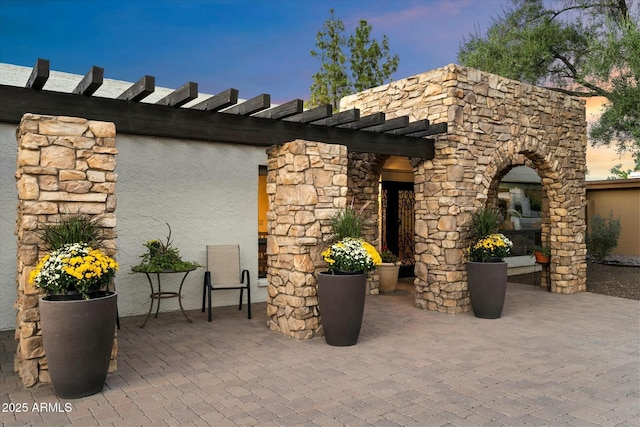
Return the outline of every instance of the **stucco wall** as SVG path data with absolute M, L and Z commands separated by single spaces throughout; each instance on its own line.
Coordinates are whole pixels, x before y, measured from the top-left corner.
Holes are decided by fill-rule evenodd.
M 144 250 L 143 243 L 154 238 L 167 239 L 167 222 L 171 225 L 173 245 L 178 247 L 184 259 L 206 264 L 205 248 L 207 244 L 239 243 L 243 267 L 250 270 L 252 278 L 252 301 L 266 301 L 266 288 L 257 288 L 258 268 L 257 212 L 259 164 L 265 165 L 267 158 L 265 148 L 117 134 L 116 141 L 118 151 L 116 172 L 118 176 L 116 187 L 117 203 L 117 258 L 121 268 L 116 277 L 116 287 L 119 294 L 119 316 L 146 314 L 149 307 L 149 287 L 145 275 L 129 273 L 132 266 L 138 263 Z M 16 297 L 16 238 L 14 234 L 17 196 L 14 174 L 16 170 L 16 125 L 1 123 L 0 128 L 0 330 L 15 329 L 15 311 L 12 307 Z M 189 275 L 183 289 L 183 304 L 186 310 L 200 308 L 204 269 L 199 269 Z M 237 292 L 218 292 L 214 297 L 214 305 L 230 305 L 237 303 Z M 179 309 L 177 300 L 162 300 L 161 311 L 172 311 Z M 179 284 L 168 276 L 163 278 L 163 288 L 169 290 Z
M 612 254 L 623 255 L 640 255 L 640 179 L 601 181 L 587 183 L 587 209 L 589 230 L 594 215 L 600 215 L 606 219 L 612 211 L 614 218 L 620 219 L 622 228 L 617 245 Z
M 15 312 L 13 305 L 16 299 L 16 254 L 17 240 L 14 234 L 16 219 L 17 191 L 15 182 L 17 142 L 15 137 L 16 125 L 0 123 L 0 330 L 15 329 Z

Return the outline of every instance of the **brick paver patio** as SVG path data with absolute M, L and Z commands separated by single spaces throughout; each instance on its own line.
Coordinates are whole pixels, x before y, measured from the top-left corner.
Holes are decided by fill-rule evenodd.
M 638 301 L 585 293 L 568 296 L 552 294 L 524 285 L 510 283 L 502 319 L 492 320 L 476 319 L 471 313 L 455 316 L 415 309 L 409 290 L 403 289 L 391 295 L 368 296 L 360 341 L 356 346 L 343 348 L 328 346 L 321 337 L 301 343 L 266 328 L 266 304 L 254 304 L 254 318 L 250 320 L 234 306 L 215 310 L 213 323 L 206 322 L 206 313 L 190 311 L 195 323 L 188 324 L 180 312 L 161 313 L 159 319 L 150 319 L 145 329 L 139 329 L 143 316 L 120 319 L 118 373 L 109 376 L 102 394 L 75 400 L 59 400 L 48 385 L 26 390 L 13 370 L 14 332 L 0 333 L 0 384 L 1 420 L 3 426 L 46 425 L 178 426 L 294 425 L 307 426 L 517 426 L 526 425 L 571 426 L 640 426 L 640 305 Z M 27 407 L 27 412 L 12 412 L 16 406 Z

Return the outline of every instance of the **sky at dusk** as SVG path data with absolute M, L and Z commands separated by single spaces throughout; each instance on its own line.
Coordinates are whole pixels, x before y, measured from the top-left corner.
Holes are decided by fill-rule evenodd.
M 0 62 L 32 67 L 38 58 L 48 59 L 52 70 L 84 75 L 93 65 L 105 68 L 105 78 L 134 82 L 146 75 L 156 76 L 156 86 L 177 88 L 190 81 L 197 82 L 200 93 L 214 94 L 232 87 L 238 89 L 240 98 L 246 99 L 268 92 L 273 103 L 282 103 L 296 98 L 309 99 L 312 76 L 320 68 L 320 62 L 309 53 L 315 46 L 316 36 L 333 7 L 336 17 L 343 20 L 348 34 L 353 32 L 361 18 L 373 26 L 372 36 L 378 40 L 387 35 L 391 52 L 400 56 L 400 64 L 392 79 L 397 80 L 457 62 L 457 53 L 464 38 L 477 29 L 484 31 L 509 2 L 505 0 L 34 0 L 0 0 Z M 613 150 L 589 150 L 591 179 L 607 178 L 609 168 L 618 163 L 632 168 L 631 157 L 619 159 Z M 592 107 L 586 111 L 590 117 L 600 109 Z
M 310 50 L 314 49 L 316 36 L 333 7 L 336 17 L 343 20 L 348 33 L 352 33 L 361 18 L 373 26 L 372 36 L 380 41 L 387 34 L 391 52 L 400 55 L 400 66 L 392 78 L 396 80 L 454 63 L 462 39 L 477 27 L 486 28 L 491 16 L 501 12 L 506 0 L 192 0 L 0 0 L 0 62 L 32 67 L 38 58 L 49 59 L 53 70 L 84 75 L 94 65 L 105 68 L 105 78 L 134 81 L 147 74 L 154 75 L 158 86 L 176 88 L 189 81 L 197 82 L 201 93 L 217 93 L 230 87 L 238 88 L 241 97 L 247 99 L 263 93 L 270 93 L 275 104 L 297 98 L 308 99 L 313 74 L 319 70 L 320 60 L 310 57 Z

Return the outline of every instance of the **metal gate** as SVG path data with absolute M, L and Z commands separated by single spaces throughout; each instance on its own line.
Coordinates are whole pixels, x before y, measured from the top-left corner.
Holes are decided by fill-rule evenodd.
M 400 272 L 400 277 L 410 277 L 414 275 L 415 258 L 414 254 L 415 196 L 413 183 L 388 181 L 383 181 L 381 199 L 381 246 L 388 249 L 399 256 L 402 266 Z

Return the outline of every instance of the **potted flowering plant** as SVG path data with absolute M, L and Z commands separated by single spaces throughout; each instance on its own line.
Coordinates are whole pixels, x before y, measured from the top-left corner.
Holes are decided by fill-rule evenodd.
M 361 326 L 365 300 L 367 273 L 381 263 L 380 255 L 372 245 L 360 237 L 361 226 L 364 222 L 360 214 L 351 207 L 339 212 L 332 220 L 334 242 L 322 252 L 322 256 L 327 265 L 327 271 L 318 273 L 318 287 L 319 307 L 321 314 L 321 321 L 326 342 L 331 345 L 340 346 L 347 346 L 356 344 Z
M 513 244 L 503 233 L 494 233 L 475 241 L 469 248 L 469 254 L 471 261 L 478 262 L 499 262 L 503 261 L 503 258 L 509 254 Z
M 501 316 L 506 292 L 507 276 L 507 263 L 502 259 L 509 254 L 513 244 L 508 238 L 498 231 L 502 218 L 499 210 L 492 208 L 485 208 L 473 213 L 471 220 L 471 228 L 472 242 L 468 249 L 469 261 L 467 265 L 467 280 L 469 293 L 475 317 L 494 319 Z
M 166 241 L 166 243 L 156 239 L 148 241 L 143 245 L 147 248 L 147 251 L 141 255 L 142 261 L 137 265 L 131 268 L 133 272 L 153 273 L 172 272 L 184 272 L 193 270 L 202 266 L 196 262 L 186 261 L 182 260 L 178 249 L 172 246 L 171 233 L 171 228 L 167 222 L 169 232 Z
M 377 251 L 372 245 L 360 238 L 347 237 L 333 244 L 322 253 L 323 258 L 327 263 L 329 271 L 335 274 L 357 274 L 369 272 L 381 263 L 381 258 Z
M 68 243 L 42 257 L 30 274 L 30 278 L 35 287 L 47 293 L 47 300 L 89 299 L 93 296 L 106 292 L 118 268 L 118 263 L 112 258 L 108 256 L 101 250 L 92 248 L 86 243 Z
M 529 250 L 534 256 L 537 262 L 543 264 L 547 264 L 550 262 L 551 250 L 550 245 L 535 245 Z
M 118 269 L 118 263 L 101 249 L 91 246 L 99 243 L 100 225 L 86 216 L 65 218 L 59 223 L 43 226 L 41 236 L 48 250 L 29 275 L 34 287 L 48 294 L 39 299 L 40 322 L 49 375 L 56 395 L 65 398 L 77 398 L 92 395 L 102 390 L 108 371 L 113 347 L 117 312 L 117 294 L 108 290 Z
M 379 291 L 384 294 L 395 292 L 397 285 L 399 275 L 400 265 L 398 262 L 399 258 L 388 249 L 384 249 L 380 254 L 382 262 L 377 268 L 379 275 Z

